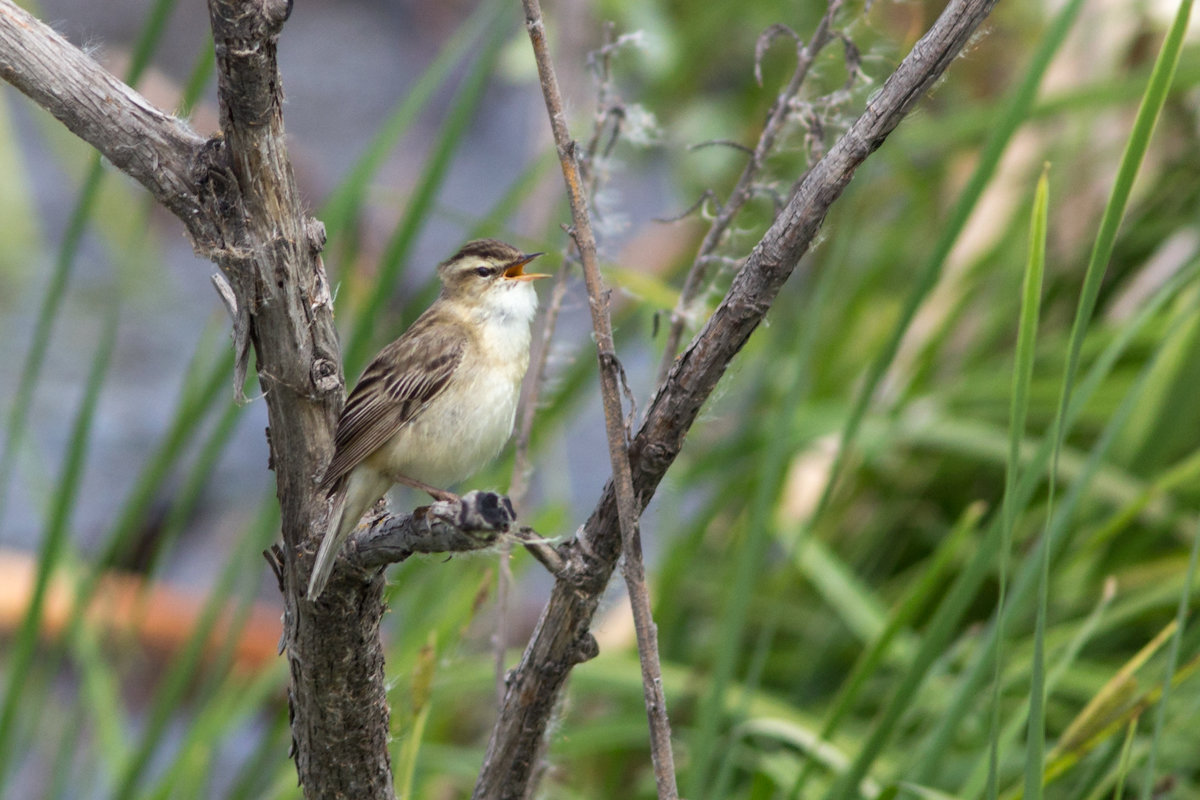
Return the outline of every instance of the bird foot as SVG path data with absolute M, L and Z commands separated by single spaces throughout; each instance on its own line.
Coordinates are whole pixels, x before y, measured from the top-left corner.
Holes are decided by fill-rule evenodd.
M 498 532 L 507 532 L 516 520 L 516 514 L 511 501 L 507 496 L 493 492 L 476 490 L 463 496 L 461 505 L 462 511 L 458 525 L 465 530 L 478 530 Z

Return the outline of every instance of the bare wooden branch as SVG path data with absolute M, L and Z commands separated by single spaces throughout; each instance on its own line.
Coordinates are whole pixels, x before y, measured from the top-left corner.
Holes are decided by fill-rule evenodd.
M 494 547 L 515 521 L 516 515 L 508 498 L 493 492 L 473 491 L 456 500 L 438 502 L 417 509 L 410 514 L 384 515 L 357 529 L 349 543 L 347 558 L 353 568 L 372 569 L 404 561 L 413 554 L 465 552 Z
M 719 307 L 670 370 L 630 447 L 630 461 L 639 507 L 644 509 L 669 466 L 673 463 L 696 416 L 734 356 L 740 351 L 811 243 L 827 213 L 864 160 L 875 151 L 967 44 L 970 37 L 991 11 L 997 0 L 952 0 L 932 28 L 921 38 L 869 103 L 868 107 L 831 150 L 798 181 L 786 206 L 751 253 Z M 611 482 L 577 540 L 556 550 L 566 561 L 583 566 L 558 581 L 519 665 L 512 673 L 502 712 L 493 731 L 484 767 L 475 791 L 475 798 L 524 798 L 530 796 L 535 768 L 547 727 L 565 681 L 587 643 L 594 643 L 587 629 L 622 550 L 615 495 Z
M 287 157 L 275 49 L 277 36 L 291 8 L 288 0 L 210 0 L 224 137 L 205 139 L 148 103 L 9 0 L 0 0 L 0 73 L 138 181 L 183 221 L 198 251 L 217 261 L 253 346 L 271 426 L 269 439 L 282 514 L 284 543 L 271 560 L 285 592 L 284 638 L 292 674 L 290 693 L 297 769 L 307 797 L 393 798 L 387 745 L 389 736 L 379 625 L 383 612 L 381 571 L 360 568 L 399 552 L 382 543 L 374 556 L 365 538 L 362 563 L 342 565 L 317 605 L 301 600 L 318 532 L 324 529 L 328 504 L 315 490 L 344 394 L 327 285 L 320 257 L 324 230 L 302 209 Z M 678 451 L 703 402 L 767 310 L 856 168 L 882 141 L 964 46 L 996 0 L 954 0 L 881 89 L 857 122 L 796 185 L 783 211 L 738 272 L 724 301 L 669 371 L 627 452 L 623 435 L 610 437 L 618 492 L 611 482 L 578 539 L 555 549 L 518 530 L 557 577 L 554 593 L 507 689 L 476 797 L 527 797 L 549 718 L 571 668 L 597 653 L 588 626 L 630 532 Z M 623 430 L 610 328 L 598 355 L 606 386 L 606 417 L 611 432 Z M 573 200 L 579 199 L 578 182 L 569 182 L 575 155 L 560 110 L 551 110 Z M 586 264 L 596 259 L 589 232 L 577 223 L 574 231 Z M 588 288 L 594 313 L 604 318 L 605 300 L 598 282 Z M 538 16 L 530 37 L 545 39 Z M 453 521 L 439 517 L 433 529 Z
M 472 491 L 456 500 L 437 502 L 408 514 L 383 514 L 358 529 L 349 543 L 346 558 L 349 570 L 367 570 L 401 562 L 415 554 L 449 553 L 476 551 L 514 542 L 524 545 L 555 577 L 562 577 L 579 568 L 564 560 L 547 540 L 529 527 L 512 528 L 517 518 L 511 500 L 506 496 L 487 491 Z

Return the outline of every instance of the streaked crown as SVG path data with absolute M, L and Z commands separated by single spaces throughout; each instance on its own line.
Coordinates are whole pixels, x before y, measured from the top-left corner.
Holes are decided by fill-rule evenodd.
M 523 273 L 524 265 L 537 257 L 540 253 L 527 254 L 513 246 L 496 239 L 481 239 L 468 242 L 456 253 L 438 266 L 437 270 L 443 285 L 443 295 L 455 297 L 483 296 L 491 287 L 517 286 L 545 275 Z

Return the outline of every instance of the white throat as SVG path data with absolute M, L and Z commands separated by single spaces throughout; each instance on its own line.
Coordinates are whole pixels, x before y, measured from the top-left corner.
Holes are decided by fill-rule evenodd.
M 536 312 L 539 301 L 531 281 L 514 281 L 501 278 L 505 281 L 487 293 L 481 309 L 488 323 L 510 326 L 521 326 L 527 329 Z

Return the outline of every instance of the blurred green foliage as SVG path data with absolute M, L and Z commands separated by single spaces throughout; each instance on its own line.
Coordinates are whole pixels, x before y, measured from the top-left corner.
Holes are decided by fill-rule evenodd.
M 913 115 L 863 167 L 826 221 L 823 234 L 711 401 L 655 500 L 644 529 L 682 792 L 689 798 L 1020 797 L 1030 785 L 1054 799 L 1200 795 L 1200 759 L 1190 727 L 1200 704 L 1200 632 L 1188 622 L 1200 476 L 1200 285 L 1197 281 L 1200 50 L 1187 39 L 1153 138 L 1130 137 L 1170 23 L 1136 2 L 1079 11 L 1008 2 Z M 99 366 L 78 390 L 75 437 L 58 480 L 36 459 L 15 456 L 43 360 L 74 344 L 53 339 L 54 321 L 87 286 L 71 284 L 72 244 L 39 231 L 18 142 L 0 125 L 1 203 L 17 234 L 8 241 L 64 276 L 45 291 L 45 321 L 7 414 L 5 490 L 44 483 L 46 516 L 39 574 L 78 588 L 73 622 L 55 636 L 39 631 L 39 610 L 0 652 L 6 721 L 0 727 L 0 795 L 57 797 L 294 797 L 282 662 L 247 672 L 208 636 L 221 608 L 232 606 L 234 630 L 273 595 L 257 553 L 278 535 L 268 472 L 261 489 L 178 651 L 154 654 L 83 619 L 106 568 L 137 563 L 152 581 L 180 558 L 188 522 L 243 413 L 229 403 L 227 341 L 202 332 L 168 429 L 131 476 L 129 494 L 115 520 L 87 520 L 106 534 L 98 551 L 67 534 L 81 451 L 102 446 L 87 422 L 113 378 Z M 466 19 L 317 213 L 326 220 L 342 331 L 358 362 L 428 302 L 428 288 L 397 302 L 392 288 L 428 225 L 453 215 L 438 203 L 448 172 L 489 93 L 502 46 L 524 43 L 511 8 L 487 1 Z M 751 145 L 794 60 L 785 39 L 774 42 L 754 82 L 755 41 L 778 21 L 806 37 L 824 4 L 707 4 L 609 1 L 592 8 L 581 36 L 598 44 L 602 19 L 643 36 L 615 58 L 615 89 L 656 118 L 660 141 L 648 149 L 620 141 L 606 166 L 620 195 L 644 165 L 665 167 L 679 212 L 710 188 L 720 200 L 744 164 L 735 148 L 687 146 L 718 138 Z M 393 759 L 415 798 L 465 797 L 473 783 L 493 716 L 494 558 L 414 560 L 392 568 L 387 637 L 395 745 Z M 615 599 L 598 620 L 602 656 L 576 669 L 547 748 L 544 797 L 653 797 L 636 649 Z M 533 440 L 538 490 L 527 520 L 546 536 L 569 536 L 590 504 L 562 474 L 576 432 L 599 427 L 590 342 L 561 342 Z M 827 147 L 943 4 L 848 3 L 839 21 L 862 55 L 863 80 L 831 102 L 820 101 L 847 79 L 841 45 L 826 50 L 803 97 L 819 109 Z M 693 223 L 664 228 L 682 245 L 663 254 L 637 249 L 665 227 L 640 218 L 608 275 L 625 292 L 616 308 L 619 345 L 635 386 L 649 386 L 662 342 L 649 334 L 674 299 L 698 237 Z M 130 186 L 81 176 L 87 149 L 53 132 L 53 150 L 79 188 L 83 218 L 121 257 L 106 303 L 153 278 L 160 234 Z M 529 158 L 497 204 L 462 222 L 466 233 L 523 237 L 548 252 L 564 248 L 557 207 L 531 228 L 519 213 L 558 178 L 543 153 Z M 362 238 L 383 161 L 398 147 L 419 147 L 425 168 L 382 248 Z M 1094 314 L 1078 315 L 1081 290 L 1123 155 L 1131 147 L 1145 151 L 1110 254 L 1098 261 Z M 803 169 L 811 143 L 797 123 L 769 164 L 772 187 L 783 195 Z M 1036 333 L 1017 343 L 1030 250 L 1031 236 L 1046 249 Z M 740 258 L 770 222 L 771 202 L 753 202 L 720 252 Z M 1044 233 L 1030 234 L 1035 184 L 1049 162 Z M 518 583 L 544 587 L 537 565 L 517 554 Z M 416 141 L 415 119 L 440 112 L 435 141 Z M 511 465 L 500 463 L 474 482 L 502 487 Z M 1013 390 L 1018 351 L 1032 363 L 1028 384 Z M 564 52 L 560 67 L 583 72 L 583 53 Z M 705 299 L 715 304 L 732 274 L 722 271 Z M 1063 395 L 1073 347 L 1080 358 L 1071 393 Z M 129 556 L 149 527 L 151 559 Z M 1047 746 L 1027 747 L 1030 714 Z M 580 108 L 575 133 L 586 139 L 589 108 Z

